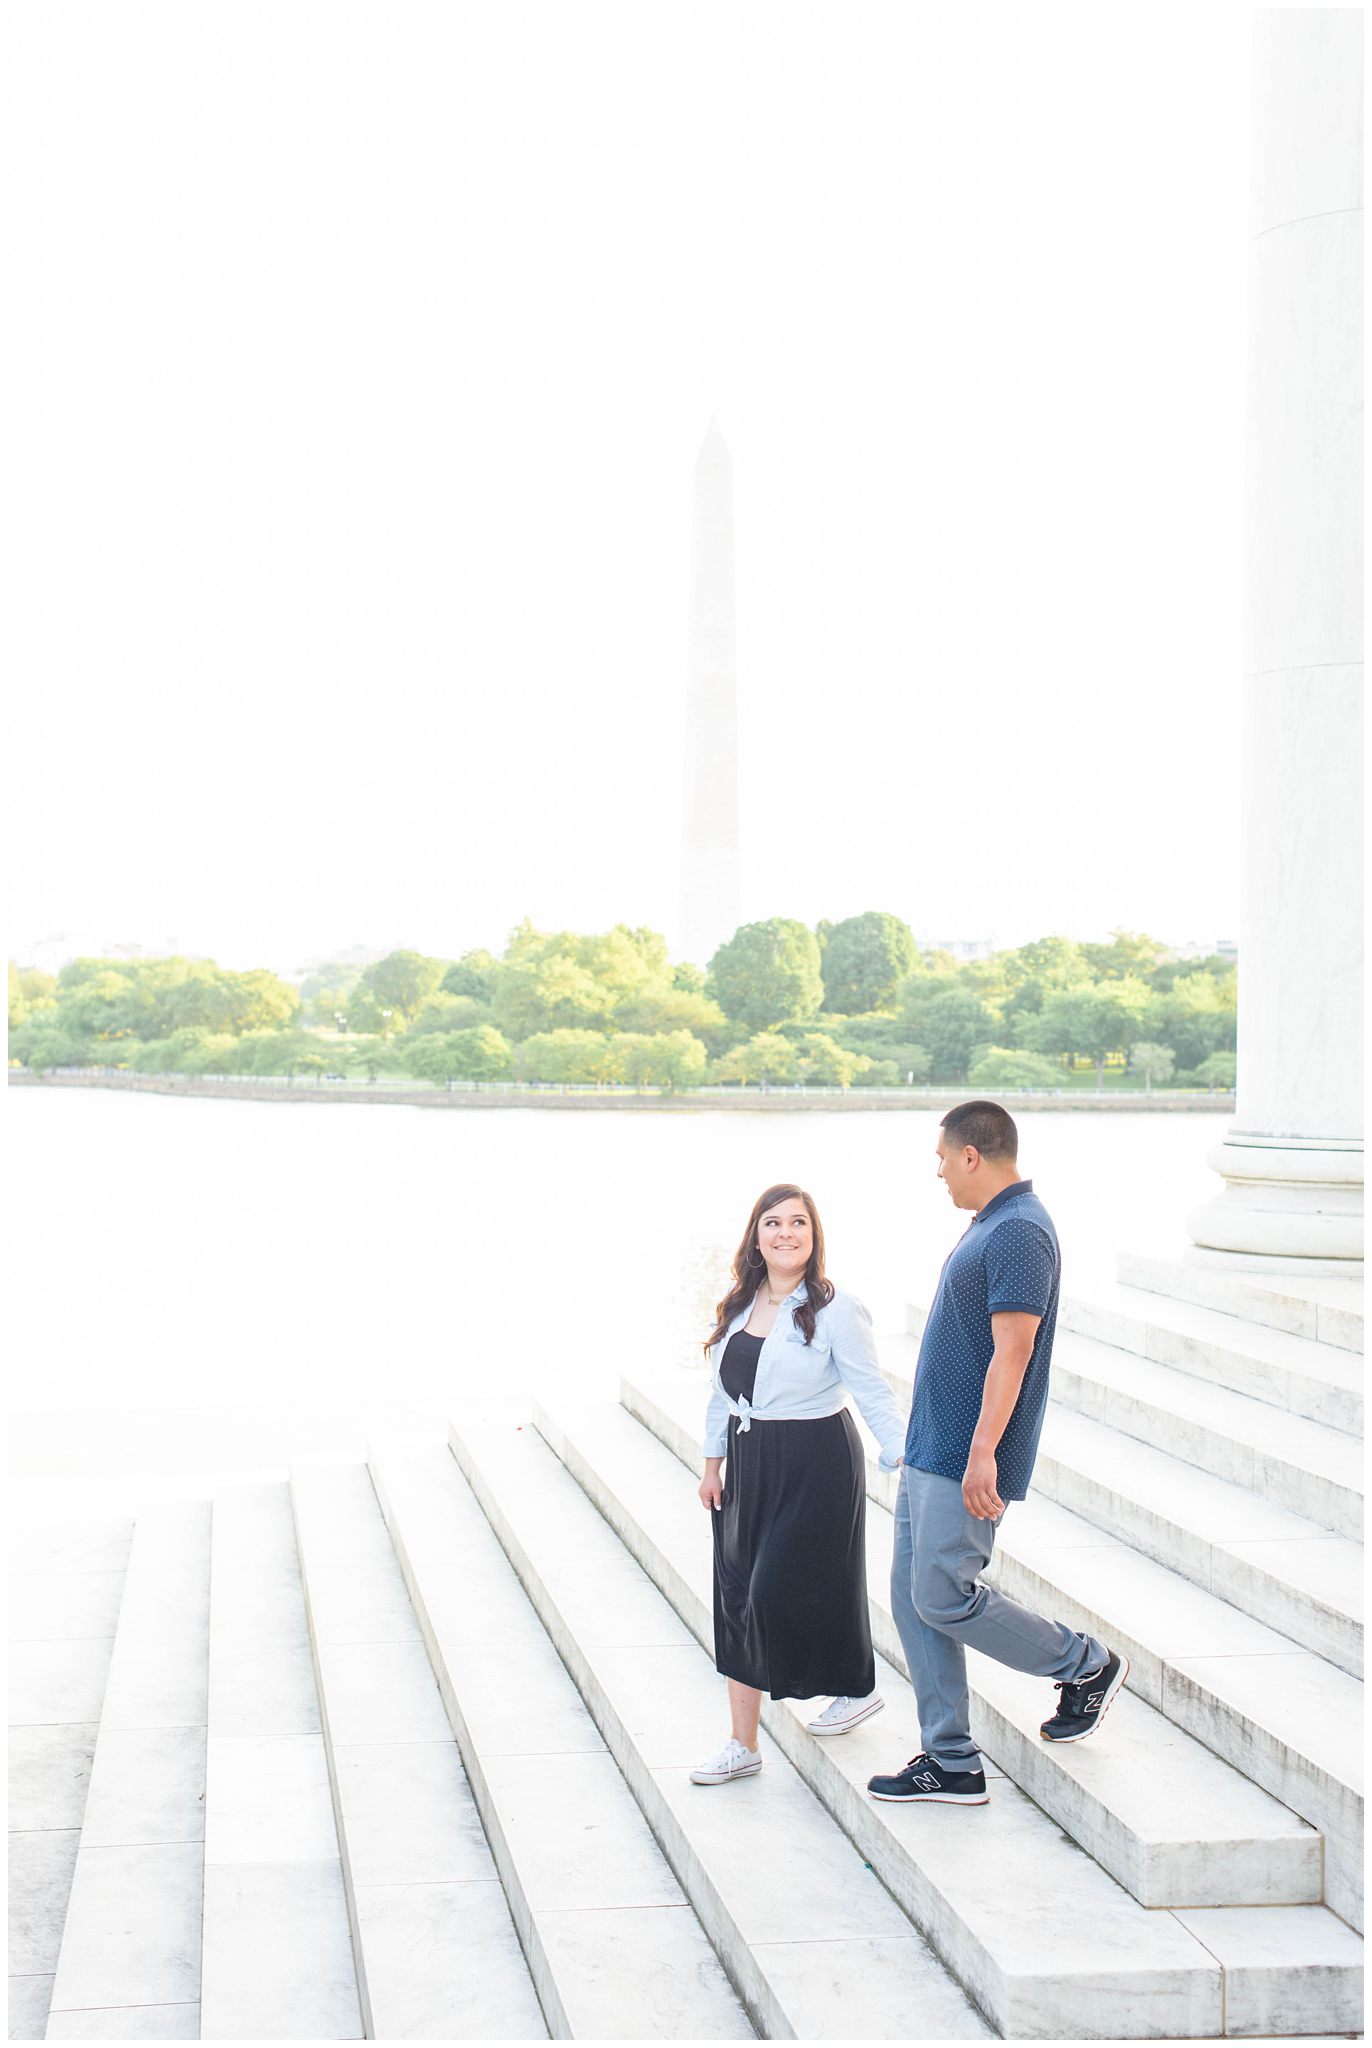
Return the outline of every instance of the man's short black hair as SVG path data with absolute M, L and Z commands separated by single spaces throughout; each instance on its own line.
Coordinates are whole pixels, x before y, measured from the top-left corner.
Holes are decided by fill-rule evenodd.
M 954 1107 L 941 1119 L 941 1127 L 950 1145 L 957 1148 L 974 1147 L 982 1157 L 991 1160 L 1016 1160 L 1018 1155 L 1018 1131 L 1014 1120 L 1003 1106 L 988 1100 L 973 1100 Z

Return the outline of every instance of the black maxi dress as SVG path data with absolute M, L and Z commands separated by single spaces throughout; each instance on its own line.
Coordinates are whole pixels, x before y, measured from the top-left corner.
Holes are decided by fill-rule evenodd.
M 722 1506 L 711 1517 L 714 1546 L 714 1626 L 717 1669 L 724 1675 L 779 1698 L 832 1694 L 863 1698 L 876 1687 L 865 1566 L 865 1471 L 862 1444 L 849 1412 L 818 1419 L 754 1421 L 746 1431 L 730 1416 Z M 762 1338 L 740 1330 L 729 1339 L 721 1365 L 721 1381 L 732 1399 L 752 1398 Z

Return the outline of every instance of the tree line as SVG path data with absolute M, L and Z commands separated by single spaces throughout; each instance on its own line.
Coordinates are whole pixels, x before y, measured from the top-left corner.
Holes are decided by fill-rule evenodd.
M 661 934 L 622 925 L 602 934 L 539 931 L 525 920 L 500 955 L 473 949 L 454 961 L 403 949 L 361 968 L 334 962 L 295 985 L 265 970 L 232 972 L 203 959 L 75 959 L 55 977 L 10 964 L 10 1057 L 36 1071 L 94 1065 L 203 1075 L 403 1073 L 440 1085 L 455 1081 L 619 1082 L 678 1091 L 709 1081 L 885 1086 L 924 1082 L 1004 1089 L 1064 1086 L 1078 1074 L 1131 1076 L 1144 1085 L 1233 1086 L 1237 971 L 1222 957 L 1179 961 L 1160 940 L 1120 930 L 1099 944 L 1052 936 L 969 963 L 918 947 L 908 925 L 890 913 L 870 912 L 815 927 L 780 917 L 743 925 L 702 969 L 671 959 Z

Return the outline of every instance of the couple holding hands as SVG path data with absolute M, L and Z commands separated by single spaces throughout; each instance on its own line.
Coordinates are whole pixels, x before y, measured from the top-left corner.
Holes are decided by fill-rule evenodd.
M 834 1697 L 807 1726 L 815 1736 L 841 1736 L 881 1710 L 870 1631 L 865 1558 L 865 1455 L 845 1397 L 850 1394 L 879 1447 L 881 1469 L 900 1471 L 891 1579 L 892 1609 L 917 1701 L 923 1750 L 898 1771 L 868 1780 L 878 1800 L 986 1804 L 986 1778 L 970 1730 L 965 1647 L 1056 1682 L 1059 1703 L 1039 1731 L 1047 1741 L 1078 1741 L 1092 1734 L 1127 1677 L 1128 1660 L 1094 1638 L 1037 1615 L 980 1582 L 1006 1505 L 1027 1495 L 1044 1414 L 1060 1281 L 1060 1252 L 1051 1218 L 1017 1167 L 1017 1126 L 1003 1106 L 977 1100 L 953 1109 L 941 1120 L 937 1169 L 956 1207 L 973 1212 L 970 1224 L 944 1265 L 924 1332 L 908 1425 L 880 1371 L 868 1312 L 826 1277 L 822 1228 L 812 1197 L 791 1184 L 770 1187 L 754 1206 L 707 1348 L 715 1373 L 706 1419 L 702 1503 L 712 1512 L 716 1665 L 727 1680 L 732 1737 L 719 1754 L 690 1772 L 695 1784 L 720 1785 L 761 1771 L 758 1729 L 762 1698 Z

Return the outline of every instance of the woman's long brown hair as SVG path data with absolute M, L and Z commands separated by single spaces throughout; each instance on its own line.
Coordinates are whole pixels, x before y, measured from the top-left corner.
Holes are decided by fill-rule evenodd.
M 764 1214 L 780 1202 L 797 1199 L 806 1206 L 812 1225 L 812 1250 L 803 1276 L 807 1290 L 806 1299 L 794 1307 L 794 1320 L 808 1346 L 814 1338 L 817 1309 L 830 1301 L 836 1291 L 824 1272 L 824 1234 L 814 1199 L 795 1184 L 777 1184 L 767 1189 L 756 1202 L 733 1260 L 733 1285 L 717 1305 L 715 1327 L 704 1342 L 706 1354 L 724 1335 L 730 1322 L 745 1304 L 750 1304 L 766 1275 L 766 1266 L 758 1241 L 758 1226 Z

